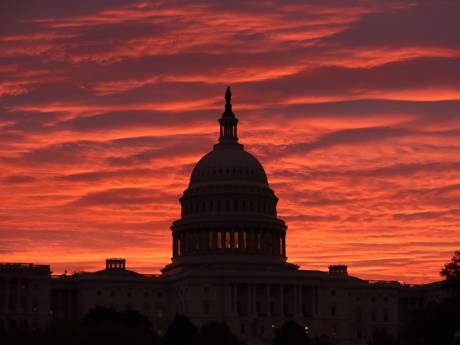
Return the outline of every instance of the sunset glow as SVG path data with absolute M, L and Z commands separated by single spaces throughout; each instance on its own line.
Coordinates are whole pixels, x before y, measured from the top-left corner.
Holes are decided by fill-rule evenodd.
M 171 259 L 171 222 L 180 216 L 179 198 L 187 185 L 193 165 L 218 142 L 218 120 L 224 108 L 224 91 L 229 84 L 233 91 L 233 109 L 239 120 L 239 141 L 261 161 L 267 171 L 269 182 L 279 198 L 278 215 L 288 223 L 287 259 L 305 269 L 327 270 L 329 264 L 347 264 L 350 274 L 367 279 L 398 280 L 414 284 L 440 280 L 439 270 L 460 247 L 460 81 L 459 2 L 427 0 L 401 1 L 323 1 L 210 2 L 93 0 L 71 1 L 50 0 L 30 2 L 21 0 L 6 2 L 0 9 L 0 261 L 51 264 L 54 273 L 101 269 L 106 257 L 125 257 L 130 269 L 156 274 Z

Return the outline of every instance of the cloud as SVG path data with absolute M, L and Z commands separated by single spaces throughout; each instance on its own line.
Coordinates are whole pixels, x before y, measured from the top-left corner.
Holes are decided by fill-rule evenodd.
M 218 139 L 218 119 L 224 108 L 223 94 L 228 84 L 233 87 L 233 108 L 239 119 L 239 140 L 262 161 L 279 200 L 278 214 L 288 222 L 288 253 L 292 261 L 301 263 L 303 268 L 324 269 L 332 262 L 349 263 L 352 273 L 360 277 L 425 282 L 439 279 L 438 270 L 451 256 L 458 241 L 460 98 L 460 59 L 456 16 L 459 5 L 454 1 L 344 1 L 222 2 L 148 2 L 112 0 L 68 2 L 55 0 L 31 1 L 17 0 L 0 9 L 0 179 L 6 207 L 0 210 L 0 260 L 52 263 L 54 271 L 100 268 L 105 256 L 120 255 L 127 257 L 131 267 L 150 273 L 161 268 L 170 258 L 170 223 L 180 215 L 178 199 L 186 187 L 194 165 Z
M 112 189 L 88 193 L 77 200 L 73 204 L 80 206 L 96 206 L 100 205 L 104 206 L 111 205 L 117 205 L 126 206 L 151 204 L 162 201 L 162 202 L 166 201 L 164 191 L 152 189 L 134 188 L 119 188 L 117 189 Z
M 11 184 L 27 184 L 32 183 L 36 181 L 36 178 L 32 176 L 24 175 L 11 175 L 9 176 L 8 176 L 3 179 L 4 183 Z

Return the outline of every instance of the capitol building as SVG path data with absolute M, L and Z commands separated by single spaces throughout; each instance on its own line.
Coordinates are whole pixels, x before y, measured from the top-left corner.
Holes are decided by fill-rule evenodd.
M 287 320 L 296 320 L 313 338 L 325 335 L 341 344 L 366 344 L 374 329 L 384 329 L 395 338 L 399 337 L 400 327 L 409 313 L 432 299 L 439 298 L 440 290 L 437 284 L 410 286 L 395 282 L 379 281 L 373 282 L 350 276 L 345 265 L 330 266 L 327 271 L 305 270 L 287 260 L 286 243 L 289 239 L 286 224 L 277 213 L 277 195 L 270 187 L 266 173 L 261 163 L 240 144 L 238 138 L 238 120 L 232 111 L 231 91 L 227 88 L 225 110 L 219 120 L 220 131 L 219 140 L 212 150 L 201 158 L 193 169 L 188 186 L 180 197 L 181 215 L 172 225 L 172 260 L 164 267 L 159 275 L 147 275 L 128 270 L 125 259 L 115 258 L 107 259 L 105 269 L 95 272 L 81 272 L 70 275 L 52 276 L 49 265 L 6 263 L 0 264 L 0 329 L 20 328 L 29 329 L 41 328 L 53 320 L 79 321 L 95 306 L 103 306 L 117 310 L 133 309 L 148 317 L 159 334 L 163 334 L 176 314 L 185 315 L 197 326 L 213 321 L 224 321 L 245 344 L 269 344 L 276 329 Z

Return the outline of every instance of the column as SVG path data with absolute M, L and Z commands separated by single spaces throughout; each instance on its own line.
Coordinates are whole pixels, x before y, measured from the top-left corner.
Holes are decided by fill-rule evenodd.
M 282 239 L 282 256 L 285 257 L 286 255 L 286 251 L 285 244 L 286 246 L 285 239 L 285 235 L 283 232 Z
M 271 317 L 271 302 L 270 289 L 270 285 L 268 284 L 266 284 L 266 309 L 267 317 Z
M 298 316 L 299 307 L 298 302 L 298 287 L 295 285 L 294 284 L 292 288 L 293 290 L 293 313 L 295 317 Z
M 284 312 L 284 289 L 282 285 L 280 285 L 280 316 L 283 317 L 284 317 L 285 313 Z
M 311 294 L 314 296 L 314 309 L 313 313 L 314 315 L 318 315 L 318 305 L 319 303 L 318 288 L 319 287 L 316 286 L 312 287 L 314 293 Z
M 173 236 L 173 257 L 176 257 L 177 255 L 177 236 L 175 233 Z
M 245 284 L 247 285 L 247 315 L 250 316 L 252 315 L 251 302 L 251 291 L 250 286 L 249 284 Z

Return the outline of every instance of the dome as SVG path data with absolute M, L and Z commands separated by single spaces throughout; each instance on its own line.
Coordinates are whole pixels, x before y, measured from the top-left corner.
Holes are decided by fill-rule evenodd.
M 219 120 L 220 128 L 219 142 L 214 145 L 213 149 L 199 160 L 192 172 L 189 185 L 179 200 L 181 204 L 181 217 L 173 222 L 171 228 L 173 236 L 173 250 L 172 263 L 164 268 L 163 272 L 176 272 L 187 267 L 218 265 L 230 265 L 235 268 L 244 269 L 252 265 L 269 269 L 289 266 L 286 262 L 285 238 L 287 226 L 283 220 L 278 218 L 276 209 L 278 200 L 274 192 L 269 186 L 266 174 L 262 165 L 254 156 L 244 150 L 244 146 L 238 143 L 237 128 L 238 121 L 232 110 L 230 89 L 227 88 L 225 110 Z
M 231 144 L 219 144 L 215 145 L 213 150 L 201 158 L 193 170 L 190 181 L 190 186 L 200 183 L 208 183 L 220 181 L 230 181 L 257 182 L 267 185 L 267 177 L 263 167 L 259 161 L 251 154 L 245 151 L 242 145 L 235 143 Z

